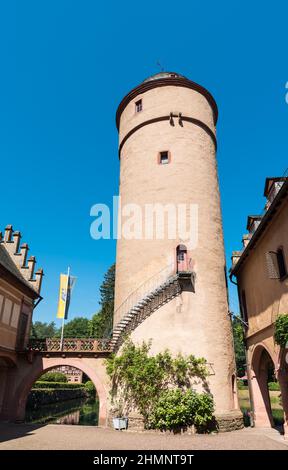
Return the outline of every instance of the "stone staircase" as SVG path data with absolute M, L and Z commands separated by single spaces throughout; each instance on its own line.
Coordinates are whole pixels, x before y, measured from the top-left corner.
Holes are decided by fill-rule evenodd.
M 149 291 L 129 308 L 127 308 L 119 323 L 114 327 L 110 344 L 113 351 L 116 351 L 122 344 L 126 336 L 148 317 L 157 310 L 164 304 L 170 301 L 182 292 L 187 284 L 194 289 L 195 274 L 191 272 L 182 273 L 172 274 L 167 278 Z

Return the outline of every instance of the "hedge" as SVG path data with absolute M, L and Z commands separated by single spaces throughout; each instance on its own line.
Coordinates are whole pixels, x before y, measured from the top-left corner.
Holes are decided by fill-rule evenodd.
M 61 389 L 65 390 L 68 389 L 85 389 L 85 384 L 81 383 L 72 383 L 54 382 L 38 381 L 36 382 L 35 382 L 32 388 L 32 390 L 37 389 Z
M 272 391 L 280 391 L 280 386 L 278 382 L 269 382 L 268 385 L 269 390 Z
M 268 385 L 268 389 L 271 391 L 280 391 L 280 386 L 278 382 L 269 382 Z M 238 380 L 237 383 L 238 389 L 241 390 L 247 390 L 248 388 L 248 386 L 244 384 L 242 380 Z
M 80 398 L 86 398 L 87 394 L 84 388 L 78 388 L 71 389 L 32 389 L 29 394 L 27 402 L 27 409 L 36 409 L 43 405 L 46 405 L 73 399 Z
M 67 383 L 68 381 L 67 377 L 64 373 L 60 372 L 47 372 L 40 377 L 40 381 L 51 382 L 62 382 Z

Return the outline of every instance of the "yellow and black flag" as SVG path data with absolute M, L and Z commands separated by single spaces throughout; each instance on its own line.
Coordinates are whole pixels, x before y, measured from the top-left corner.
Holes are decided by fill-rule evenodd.
M 73 288 L 75 284 L 76 278 L 71 276 L 68 274 L 60 274 L 60 281 L 59 298 L 58 305 L 57 318 L 61 319 L 62 318 L 67 319 L 70 302 L 71 293 Z

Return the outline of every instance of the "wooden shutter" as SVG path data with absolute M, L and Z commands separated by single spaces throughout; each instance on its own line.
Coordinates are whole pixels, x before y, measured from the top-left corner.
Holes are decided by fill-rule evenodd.
M 280 278 L 278 264 L 277 253 L 270 251 L 268 252 L 266 252 L 266 265 L 268 278 L 273 279 L 278 279 Z

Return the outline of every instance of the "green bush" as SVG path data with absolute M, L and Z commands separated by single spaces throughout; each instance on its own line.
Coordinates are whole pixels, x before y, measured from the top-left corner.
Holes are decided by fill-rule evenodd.
M 269 390 L 272 391 L 280 391 L 280 386 L 278 382 L 269 382 L 268 385 Z
M 85 387 L 85 391 L 86 389 L 87 394 L 91 395 L 95 395 L 96 391 L 95 387 L 92 381 L 88 380 L 84 385 Z
M 200 394 L 190 389 L 187 390 L 176 389 L 172 390 L 167 390 L 162 393 L 154 405 L 153 409 L 149 418 L 149 427 L 156 429 L 176 429 L 180 427 L 184 427 L 194 425 L 198 428 L 208 427 L 211 422 L 212 422 L 214 409 L 212 396 L 206 393 Z
M 58 382 L 52 382 L 39 381 L 35 382 L 32 388 L 33 389 L 64 389 L 62 390 L 71 389 L 76 389 L 85 388 L 85 384 L 79 383 L 72 383 L 66 382 L 68 383 Z
M 288 342 L 288 314 L 282 314 L 280 315 L 279 315 L 275 322 L 275 328 L 274 337 L 276 344 L 284 348 L 285 347 L 287 342 Z
M 202 358 L 197 358 L 192 355 L 185 357 L 179 354 L 174 358 L 168 350 L 153 356 L 149 354 L 150 344 L 143 342 L 141 346 L 135 346 L 131 341 L 127 341 L 123 347 L 121 355 L 117 356 L 113 355 L 106 361 L 108 374 L 112 382 L 111 392 L 113 404 L 118 408 L 113 410 L 120 416 L 125 416 L 132 410 L 137 409 L 143 417 L 145 427 L 160 429 L 164 428 L 171 429 L 181 426 L 186 426 L 193 423 L 198 426 L 204 426 L 212 419 L 213 407 L 213 401 L 211 395 L 205 394 L 198 394 L 191 389 L 194 383 L 201 383 L 205 386 L 208 373 L 206 361 Z
M 67 377 L 64 373 L 58 372 L 47 372 L 40 377 L 42 383 L 43 381 L 47 382 L 68 382 Z

